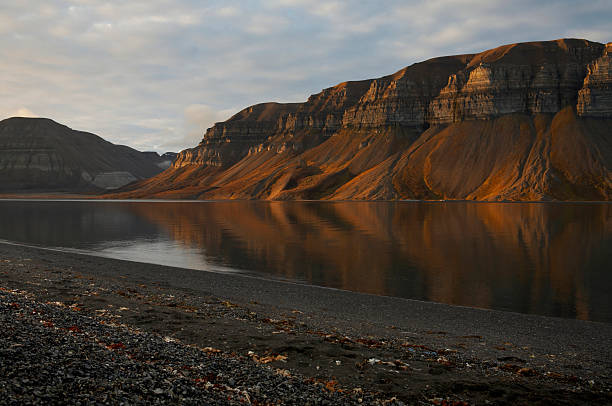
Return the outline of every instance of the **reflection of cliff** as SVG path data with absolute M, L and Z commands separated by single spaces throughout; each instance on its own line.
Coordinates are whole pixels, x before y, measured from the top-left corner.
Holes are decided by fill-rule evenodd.
M 55 201 L 57 202 L 29 200 L 31 201 L 3 201 L 0 210 L 0 238 L 21 243 L 60 247 L 86 248 L 111 241 L 132 241 L 158 233 L 158 225 L 140 217 L 134 216 L 125 210 L 128 204 L 91 202 Z
M 430 300 L 447 303 L 547 314 L 595 318 L 600 305 L 606 308 L 604 293 L 596 290 L 611 284 L 612 276 L 604 271 L 612 261 L 607 250 L 612 239 L 612 207 L 608 205 L 476 204 L 456 203 L 450 204 L 405 203 L 211 202 L 201 204 L 179 203 L 133 204 L 131 209 L 168 230 L 172 237 L 189 245 L 200 247 L 207 257 L 220 264 L 349 290 Z
M 525 312 L 572 315 L 582 318 L 590 318 L 589 312 L 599 310 L 589 296 L 598 283 L 609 287 L 612 277 L 604 273 L 605 267 L 598 268 L 597 261 L 610 261 L 608 249 L 612 236 L 611 206 L 551 205 L 524 205 L 452 204 L 448 205 L 433 205 L 424 212 L 423 217 L 414 218 L 409 222 L 413 224 L 423 221 L 421 231 L 410 236 L 404 231 L 409 226 L 406 222 L 395 236 L 407 254 L 427 275 L 428 297 L 435 301 L 481 307 L 504 308 Z
M 283 278 L 324 282 L 323 285 L 382 294 L 386 291 L 384 272 L 390 265 L 390 259 L 376 258 L 363 248 L 364 236 L 350 232 L 350 224 L 344 224 L 337 218 L 333 206 L 322 207 L 318 205 L 245 202 L 212 202 L 203 204 L 173 204 L 167 203 L 140 205 L 133 205 L 131 209 L 165 227 L 173 238 L 190 246 L 198 246 L 208 258 L 218 263 L 241 269 L 260 271 Z M 377 250 L 382 242 L 371 239 Z

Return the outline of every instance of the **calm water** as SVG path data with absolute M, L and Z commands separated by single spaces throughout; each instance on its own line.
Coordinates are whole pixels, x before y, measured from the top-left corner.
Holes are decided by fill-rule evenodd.
M 170 265 L 201 270 L 236 271 L 362 292 L 462 305 L 608 322 L 612 321 L 612 204 L 533 204 L 386 202 L 144 202 L 0 201 L 0 239 L 49 247 L 62 247 L 110 257 Z

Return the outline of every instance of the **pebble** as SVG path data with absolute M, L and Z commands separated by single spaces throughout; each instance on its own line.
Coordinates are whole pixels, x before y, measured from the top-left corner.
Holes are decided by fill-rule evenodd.
M 273 368 L 253 362 L 250 358 L 239 358 L 217 353 L 207 353 L 177 341 L 169 341 L 155 334 L 131 330 L 126 326 L 107 324 L 103 316 L 91 316 L 54 304 L 41 303 L 23 293 L 0 290 L 0 392 L 4 404 L 160 404 L 175 403 L 186 404 L 234 405 L 249 403 L 336 405 L 360 404 L 360 400 L 356 395 L 327 390 L 295 375 L 289 377 L 277 374 Z M 379 403 L 375 398 L 362 400 L 373 405 Z

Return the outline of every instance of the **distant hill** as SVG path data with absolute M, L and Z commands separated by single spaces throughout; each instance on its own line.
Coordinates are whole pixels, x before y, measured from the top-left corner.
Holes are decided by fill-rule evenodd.
M 160 155 L 156 152 L 152 151 L 146 151 L 141 153 L 145 154 L 148 157 L 154 162 L 155 162 L 158 167 L 164 170 L 169 168 L 174 162 L 178 156 L 178 153 L 172 152 L 166 152 Z
M 135 181 L 154 176 L 169 166 L 170 157 L 161 157 L 156 153 L 143 153 L 128 147 L 111 143 L 94 134 L 73 130 L 50 119 L 14 117 L 0 121 L 0 192 L 93 192 L 114 189 Z
M 198 146 L 182 151 L 171 168 L 154 177 L 124 188 L 116 197 L 213 198 L 287 200 L 296 199 L 415 199 L 526 200 L 612 200 L 612 46 L 580 39 L 557 40 L 506 45 L 479 53 L 435 58 L 409 66 L 391 75 L 375 79 L 342 83 L 311 96 L 306 102 L 289 104 L 267 103 L 251 106 L 207 130 Z

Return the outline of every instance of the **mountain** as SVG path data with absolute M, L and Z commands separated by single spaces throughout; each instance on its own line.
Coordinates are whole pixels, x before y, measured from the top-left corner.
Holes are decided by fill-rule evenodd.
M 164 163 L 163 165 L 167 165 L 168 167 L 172 166 L 172 165 L 178 156 L 179 154 L 175 152 L 166 152 L 161 155 L 160 156 Z
M 117 188 L 131 182 L 153 176 L 162 171 L 168 158 L 161 157 L 155 153 L 142 153 L 126 146 L 115 145 L 91 133 L 76 131 L 47 118 L 27 118 L 15 117 L 0 121 L 0 192 L 28 191 L 45 192 L 93 192 Z
M 154 151 L 146 151 L 141 153 L 143 153 L 160 168 L 163 170 L 167 169 L 172 166 L 172 165 L 178 156 L 178 153 L 172 152 L 166 152 L 160 155 Z
M 563 39 L 554 41 L 511 44 L 479 53 L 435 58 L 409 66 L 391 75 L 375 79 L 342 83 L 311 96 L 305 103 L 267 103 L 251 106 L 207 130 L 199 145 L 181 152 L 171 168 L 152 178 L 132 185 L 116 197 L 279 199 L 458 199 L 481 200 L 611 200 L 612 193 L 612 42 L 606 45 L 581 39 Z

